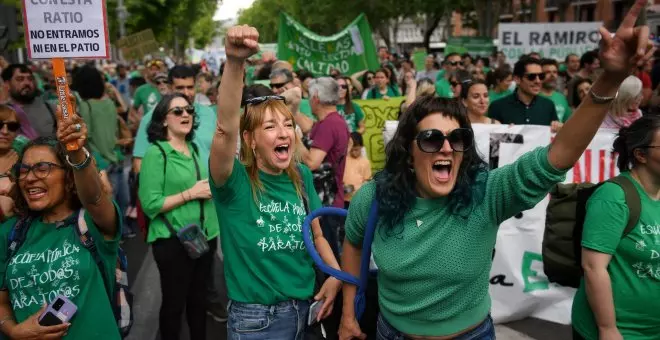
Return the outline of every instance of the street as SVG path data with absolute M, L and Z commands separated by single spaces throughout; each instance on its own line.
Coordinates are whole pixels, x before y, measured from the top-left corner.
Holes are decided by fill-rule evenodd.
M 122 247 L 126 250 L 129 261 L 129 280 L 134 296 L 134 308 L 135 322 L 127 340 L 140 340 L 149 339 L 160 340 L 158 329 L 158 313 L 160 305 L 160 288 L 157 268 L 150 251 L 143 239 L 139 236 L 123 243 Z M 544 340 L 571 339 L 571 327 L 536 319 L 529 318 L 524 320 L 496 326 L 497 340 Z M 226 339 L 226 324 L 214 322 L 209 316 L 207 320 L 208 329 L 207 334 L 209 339 L 220 340 Z M 187 326 L 183 326 L 181 340 L 189 340 L 187 332 Z

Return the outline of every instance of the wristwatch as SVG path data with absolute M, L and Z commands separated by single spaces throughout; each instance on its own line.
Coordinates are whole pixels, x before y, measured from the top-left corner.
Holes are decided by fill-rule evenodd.
M 590 89 L 589 94 L 592 100 L 595 104 L 607 104 L 611 102 L 617 97 L 619 92 L 617 91 L 614 96 L 608 97 L 603 97 L 598 95 L 594 92 L 592 87 L 592 89 Z

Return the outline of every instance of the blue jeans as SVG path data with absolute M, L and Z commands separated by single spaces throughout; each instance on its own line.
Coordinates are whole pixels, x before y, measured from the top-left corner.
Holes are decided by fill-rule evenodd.
M 488 317 L 478 326 L 472 330 L 453 339 L 455 340 L 494 340 L 496 339 L 493 321 L 489 314 Z M 384 319 L 381 313 L 378 318 L 377 329 L 377 340 L 405 340 L 407 339 L 402 333 L 397 330 Z
M 227 340 L 303 340 L 310 306 L 309 301 L 297 300 L 292 300 L 272 305 L 248 304 L 230 301 L 228 309 Z
M 130 201 L 130 196 L 128 182 L 128 176 L 123 162 L 119 162 L 110 165 L 106 170 L 109 180 L 113 187 L 113 198 L 119 207 L 122 214 L 125 214 Z M 127 234 L 134 231 L 134 228 L 128 223 L 124 223 L 124 229 L 122 234 Z

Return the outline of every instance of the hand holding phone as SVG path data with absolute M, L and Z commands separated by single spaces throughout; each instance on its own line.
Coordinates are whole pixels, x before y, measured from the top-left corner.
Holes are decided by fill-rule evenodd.
M 323 306 L 325 300 L 320 300 L 312 303 L 309 310 L 308 317 L 308 326 L 310 326 L 316 323 L 320 312 Z
M 59 339 L 63 337 L 69 329 L 70 325 L 69 323 L 62 323 L 52 326 L 44 326 L 40 324 L 40 320 L 50 306 L 44 304 L 41 309 L 22 322 L 9 329 L 8 337 L 12 339 L 40 339 L 44 338 L 55 339 Z
M 69 299 L 62 295 L 59 295 L 49 304 L 44 313 L 40 316 L 39 320 L 39 324 L 43 326 L 53 326 L 68 323 L 72 319 L 75 314 L 77 310 L 76 305 L 72 303 Z

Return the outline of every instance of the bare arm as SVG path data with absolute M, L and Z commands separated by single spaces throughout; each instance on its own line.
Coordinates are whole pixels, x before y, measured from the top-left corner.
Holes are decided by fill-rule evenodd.
M 324 262 L 331 267 L 340 271 L 340 267 L 334 254 L 327 240 L 324 236 L 318 218 L 312 221 L 312 231 L 314 239 L 314 243 L 316 248 Z
M 616 321 L 611 281 L 607 268 L 611 260 L 611 255 L 594 251 L 586 248 L 582 248 L 582 266 L 584 270 L 585 284 L 587 299 L 594 315 L 599 331 L 611 330 L 616 328 Z
M 220 85 L 218 96 L 218 117 L 215 135 L 212 142 L 210 154 L 210 174 L 216 186 L 223 185 L 231 175 L 237 148 L 236 141 L 238 137 L 240 120 L 240 107 L 244 83 L 243 79 L 246 59 L 258 51 L 258 39 L 259 35 L 256 29 L 245 25 L 230 28 L 226 36 L 226 47 L 227 59 Z
M 281 95 L 285 97 L 286 103 L 290 110 L 294 115 L 294 119 L 296 123 L 301 129 L 303 133 L 307 133 L 313 128 L 314 121 L 299 111 L 300 104 L 302 97 L 302 91 L 299 87 L 295 87 L 288 90 L 284 91 Z
M 363 70 L 365 71 L 361 71 L 354 74 L 350 77 L 353 85 L 359 93 L 362 93 L 364 89 L 361 82 L 360 83 L 359 78 L 363 76 L 368 70 Z
M 304 145 L 300 145 L 300 154 L 302 162 L 306 165 L 313 171 L 318 169 L 321 165 L 327 154 L 326 152 L 318 148 L 313 147 L 309 151 Z

